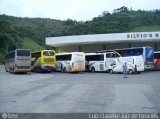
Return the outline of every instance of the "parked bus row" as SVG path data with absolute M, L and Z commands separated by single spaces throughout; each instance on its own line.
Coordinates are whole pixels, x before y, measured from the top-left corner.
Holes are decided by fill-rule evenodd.
M 31 51 L 27 49 L 17 49 L 7 54 L 6 57 L 5 64 L 5 68 L 6 72 L 10 72 L 14 73 L 19 72 L 28 72 L 32 71 L 37 72 L 49 72 L 53 71 L 70 72 L 76 72 L 85 71 L 85 54 L 82 52 L 75 52 L 67 53 L 55 54 L 55 51 L 53 50 L 44 50 L 33 52 L 31 54 Z
M 137 47 L 139 48 L 135 48 L 115 49 L 110 51 L 106 50 L 93 53 L 74 52 L 68 53 L 57 53 L 56 54 L 54 50 L 42 50 L 34 52 L 31 53 L 31 51 L 27 49 L 17 49 L 11 52 L 6 55 L 5 68 L 7 72 L 28 72 L 32 71 L 37 72 L 42 72 L 46 71 L 49 72 L 53 71 L 70 72 L 74 72 L 89 71 L 93 72 L 98 71 L 104 71 L 112 73 L 113 72 L 121 72 L 124 62 L 128 63 L 128 72 L 132 73 L 142 71 L 142 70 L 144 66 L 144 70 L 146 70 L 150 69 L 151 70 L 155 69 L 156 70 L 160 70 L 160 51 L 156 52 L 153 52 L 153 48 L 149 47 Z

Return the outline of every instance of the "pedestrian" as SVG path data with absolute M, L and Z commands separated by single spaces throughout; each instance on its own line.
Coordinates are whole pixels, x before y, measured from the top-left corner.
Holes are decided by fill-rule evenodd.
M 123 67 L 124 78 L 128 78 L 127 75 L 127 63 L 125 61 Z

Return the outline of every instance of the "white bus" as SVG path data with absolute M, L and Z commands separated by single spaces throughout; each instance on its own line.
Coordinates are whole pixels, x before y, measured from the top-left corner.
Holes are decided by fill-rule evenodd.
M 109 71 L 109 67 L 112 62 L 113 62 L 116 57 L 116 54 L 113 52 L 107 52 L 105 53 L 87 53 L 85 54 L 86 62 L 86 71 L 92 71 L 90 72 L 101 71 Z
M 6 73 L 7 72 L 14 72 L 12 73 L 21 72 L 30 72 L 31 70 L 31 54 L 30 50 L 26 49 L 17 49 L 11 52 L 6 55 L 5 66 Z
M 57 71 L 66 72 L 80 72 L 85 71 L 85 54 L 82 52 L 72 52 L 70 53 L 64 53 L 56 54 L 56 61 L 57 67 Z
M 122 57 L 116 58 L 112 64 L 110 65 L 109 70 L 110 73 L 117 72 L 122 73 L 123 71 L 124 65 L 126 62 L 127 69 L 127 73 L 131 74 L 135 73 L 139 73 L 143 71 L 144 71 L 144 60 L 142 56 L 140 55 L 141 56 L 136 56 Z
M 119 57 L 124 57 L 135 56 L 139 56 L 141 55 L 143 57 L 144 61 L 145 70 L 150 70 L 154 69 L 154 49 L 152 47 L 146 46 L 144 47 L 136 47 L 128 48 L 116 49 L 112 50 L 117 53 Z M 98 51 L 101 52 L 106 52 L 109 50 L 105 50 L 103 51 Z

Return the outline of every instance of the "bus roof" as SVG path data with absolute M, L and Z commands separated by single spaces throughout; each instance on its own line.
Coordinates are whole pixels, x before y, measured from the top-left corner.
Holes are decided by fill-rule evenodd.
M 154 51 L 154 53 L 160 53 L 160 51 Z
M 114 52 L 116 50 L 125 50 L 130 49 L 143 48 L 153 48 L 149 46 L 145 46 L 143 47 L 136 47 L 126 48 L 122 48 L 116 49 L 108 50 L 96 51 L 98 52 L 102 52 L 100 53 L 107 52 Z
M 56 55 L 64 55 L 68 54 L 81 53 L 85 53 L 83 52 L 63 52 L 59 53 L 56 53 Z
M 125 50 L 130 49 L 134 49 L 147 48 L 151 48 L 153 47 L 145 46 L 143 47 L 135 47 L 127 48 L 115 49 L 113 50 Z
M 9 54 L 18 50 L 29 50 L 30 52 L 30 49 L 17 49 L 10 51 L 5 54 Z
M 45 51 L 51 51 L 55 52 L 55 50 L 41 50 L 37 51 L 33 51 L 32 53 L 40 52 Z

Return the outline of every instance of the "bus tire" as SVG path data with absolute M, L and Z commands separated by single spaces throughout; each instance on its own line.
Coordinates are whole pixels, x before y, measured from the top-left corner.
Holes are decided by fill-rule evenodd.
M 40 67 L 41 66 L 37 67 L 37 72 L 41 73 L 42 72 L 42 68 Z
M 13 67 L 13 73 L 16 73 L 15 67 Z
M 129 69 L 128 74 L 133 74 L 133 70 L 131 69 Z
M 140 74 L 142 72 L 137 72 L 137 74 Z
M 113 70 L 111 68 L 109 71 L 110 74 L 113 74 Z
M 68 72 L 67 71 L 65 66 L 64 69 L 63 67 L 61 71 L 64 73 Z
M 95 68 L 93 66 L 91 69 L 91 72 L 95 72 Z
M 5 66 L 5 71 L 8 72 L 7 68 Z

